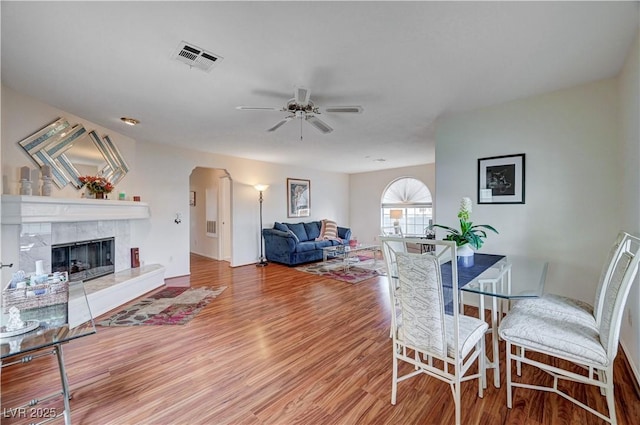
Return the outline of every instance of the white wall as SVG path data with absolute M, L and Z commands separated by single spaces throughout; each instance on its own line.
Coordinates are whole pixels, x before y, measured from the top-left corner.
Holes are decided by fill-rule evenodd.
M 166 278 L 189 275 L 189 177 L 194 168 L 199 167 L 226 169 L 232 177 L 232 266 L 255 263 L 259 256 L 259 213 L 258 194 L 252 186 L 258 183 L 271 185 L 264 194 L 263 217 L 265 227 L 272 226 L 274 221 L 306 221 L 332 217 L 342 225 L 349 226 L 349 178 L 348 174 L 324 172 L 301 167 L 290 167 L 274 164 L 194 151 L 141 141 L 137 141 L 101 127 L 2 86 L 2 173 L 8 183 L 3 184 L 5 193 L 19 194 L 18 180 L 20 167 L 27 165 L 35 168 L 35 165 L 17 143 L 61 115 L 73 122 L 83 123 L 87 129 L 97 129 L 99 134 L 108 134 L 120 149 L 132 169 L 115 190 L 139 196 L 150 205 L 151 216 L 150 220 L 136 220 L 132 225 L 131 244 L 140 247 L 140 258 L 145 264 L 158 263 L 166 267 Z M 311 217 L 303 219 L 286 219 L 286 177 L 311 179 Z M 81 195 L 74 188 L 53 191 L 55 197 L 75 197 Z M 174 220 L 177 213 L 183 215 L 182 223 L 176 224 Z
M 592 302 L 598 279 L 607 251 L 620 229 L 638 234 L 640 209 L 638 164 L 640 159 L 638 128 L 638 50 L 637 43 L 621 80 L 612 79 L 444 118 L 438 121 L 436 141 L 437 222 L 453 226 L 461 196 L 471 196 L 474 201 L 473 222 L 494 225 L 501 235 L 490 235 L 482 252 L 520 254 L 547 259 L 550 263 L 545 290 Z M 476 205 L 477 158 L 526 152 L 526 203 L 522 205 Z M 621 340 L 629 359 L 635 366 L 637 379 L 639 345 L 638 289 L 636 285 L 627 305 L 634 323 L 633 327 L 629 326 L 626 315 Z
M 350 175 L 349 189 L 351 198 L 350 221 L 353 236 L 357 237 L 359 242 L 370 243 L 377 241 L 381 226 L 380 219 L 380 208 L 383 192 L 392 181 L 402 177 L 413 177 L 423 182 L 429 189 L 434 200 L 436 191 L 435 176 L 435 164 L 426 164 L 417 166 L 397 168 L 373 172 L 359 173 Z
M 499 235 L 490 234 L 482 252 L 528 255 L 549 260 L 546 290 L 592 302 L 600 270 L 609 248 L 621 226 L 619 210 L 621 169 L 618 162 L 620 147 L 618 141 L 616 80 L 609 80 L 461 114 L 438 120 L 436 141 L 437 223 L 458 227 L 456 216 L 461 197 L 468 196 L 474 200 L 472 219 L 476 224 L 490 224 L 497 228 Z M 477 205 L 477 158 L 518 153 L 526 153 L 526 203 L 509 205 Z
M 622 144 L 622 156 L 619 161 L 623 166 L 623 172 L 621 206 L 623 228 L 636 235 L 640 235 L 640 121 L 640 89 L 639 85 L 640 77 L 640 33 L 636 39 L 625 62 L 623 70 L 619 79 L 620 115 L 620 136 Z M 628 358 L 632 364 L 637 381 L 640 382 L 640 286 L 638 282 L 640 278 L 636 278 L 636 282 L 632 288 L 627 303 L 621 331 L 621 341 Z

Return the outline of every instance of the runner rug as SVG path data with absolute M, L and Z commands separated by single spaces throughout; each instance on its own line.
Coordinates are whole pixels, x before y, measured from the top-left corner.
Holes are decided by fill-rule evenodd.
M 374 277 L 386 275 L 386 267 L 383 259 L 379 259 L 375 262 L 371 257 L 361 256 L 350 259 L 353 261 L 345 271 L 343 259 L 333 259 L 326 262 L 319 262 L 296 267 L 295 269 L 304 272 L 326 277 L 345 282 L 355 284 Z
M 175 287 L 168 287 L 124 308 L 107 319 L 96 323 L 102 326 L 127 326 L 150 325 L 184 325 L 194 318 L 200 311 L 224 291 L 226 286 L 214 288 L 205 287 L 201 288 Z

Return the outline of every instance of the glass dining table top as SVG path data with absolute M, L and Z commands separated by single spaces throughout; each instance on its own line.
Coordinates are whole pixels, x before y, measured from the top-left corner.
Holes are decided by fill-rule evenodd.
M 26 323 L 33 324 L 36 328 L 27 332 L 13 336 L 0 338 L 0 359 L 17 355 L 66 342 L 82 337 L 97 333 L 84 288 L 83 282 L 70 282 L 69 287 L 69 298 L 68 303 L 34 309 L 22 312 L 22 320 Z M 1 317 L 3 326 L 9 321 L 9 315 L 3 307 Z
M 547 261 L 528 257 L 507 255 L 485 270 L 467 284 L 460 288 L 462 291 L 506 299 L 518 299 L 539 297 L 543 294 L 548 265 Z

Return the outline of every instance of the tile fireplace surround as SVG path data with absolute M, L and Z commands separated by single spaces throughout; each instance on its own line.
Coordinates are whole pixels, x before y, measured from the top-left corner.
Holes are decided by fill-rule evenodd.
M 115 237 L 115 274 L 89 281 L 85 286 L 90 299 L 90 304 L 93 315 L 97 316 L 164 284 L 164 267 L 154 264 L 132 270 L 130 265 L 131 231 L 132 221 L 148 219 L 151 215 L 148 204 L 140 202 L 109 200 L 59 198 L 35 196 L 2 195 L 2 260 L 6 263 L 15 263 L 11 271 L 3 269 L 2 281 L 3 286 L 10 280 L 10 273 L 20 270 L 30 273 L 35 271 L 35 260 L 43 260 L 45 271 L 51 271 L 51 245 L 111 237 Z M 112 299 L 105 299 L 105 293 L 111 293 Z

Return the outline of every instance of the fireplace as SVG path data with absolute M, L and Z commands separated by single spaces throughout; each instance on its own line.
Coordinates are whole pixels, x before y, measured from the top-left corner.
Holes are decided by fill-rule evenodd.
M 114 273 L 114 237 L 108 238 L 53 245 L 51 255 L 52 272 L 60 271 L 68 271 L 70 281 L 86 281 L 109 274 Z

